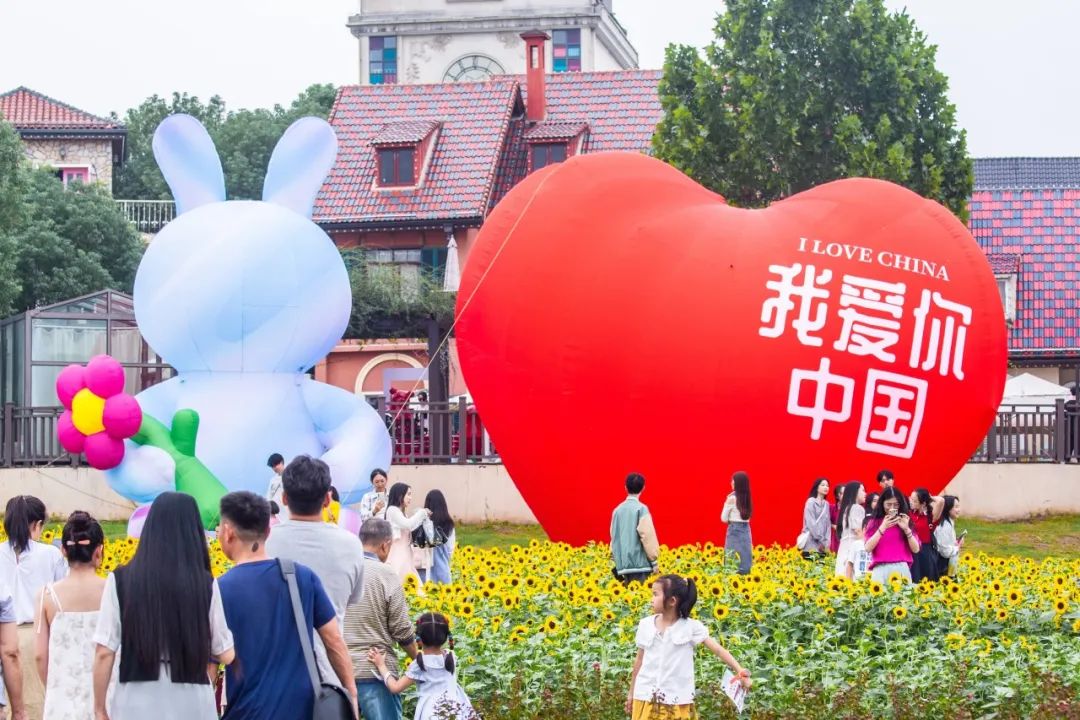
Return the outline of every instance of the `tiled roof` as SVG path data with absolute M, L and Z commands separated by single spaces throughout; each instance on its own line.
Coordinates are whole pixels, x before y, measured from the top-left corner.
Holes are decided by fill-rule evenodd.
M 439 125 L 439 121 L 431 120 L 429 121 L 408 121 L 387 123 L 375 136 L 370 143 L 375 146 L 384 145 L 418 143 L 422 141 Z
M 529 141 L 562 140 L 568 140 L 576 137 L 588 126 L 587 122 L 580 121 L 576 122 L 548 122 L 544 121 L 529 128 L 525 131 L 525 138 Z
M 974 191 L 970 205 L 970 228 L 976 240 L 990 259 L 992 266 L 1002 267 L 1009 262 L 1017 271 L 1016 318 L 1010 330 L 1009 351 L 1024 355 L 1080 355 L 1080 189 L 1014 190 Z
M 658 94 L 658 86 L 662 73 L 657 70 L 630 70 L 622 71 L 579 73 L 557 73 L 546 77 L 547 115 L 544 122 L 573 122 L 584 120 L 589 123 L 589 137 L 584 152 L 596 152 L 614 150 L 648 152 L 655 129 L 663 114 Z M 527 98 L 526 82 L 520 77 L 522 96 Z
M 524 110 L 525 77 L 503 76 L 486 82 L 450 84 L 343 86 L 329 118 L 339 137 L 339 157 L 316 202 L 314 220 L 322 224 L 436 222 L 485 217 L 494 203 L 527 174 L 527 122 L 519 117 Z M 569 128 L 580 130 L 587 124 L 588 134 L 583 153 L 616 150 L 648 152 L 655 127 L 662 115 L 657 90 L 660 71 L 627 71 L 555 74 L 547 76 L 547 118 L 529 134 L 529 141 L 550 131 L 565 139 Z M 372 144 L 389 124 L 441 122 L 440 134 L 422 187 L 386 190 L 375 187 L 375 154 Z
M 0 95 L 0 116 L 19 130 L 46 130 L 67 131 L 90 130 L 98 131 L 107 130 L 123 131 L 123 125 L 91 114 L 24 87 L 20 87 Z
M 487 210 L 490 190 L 518 85 L 513 79 L 503 77 L 484 82 L 450 84 L 346 86 L 341 88 L 328 120 L 338 134 L 339 156 L 317 199 L 312 219 L 320 223 L 435 221 L 483 217 Z M 439 122 L 443 125 L 422 185 L 415 188 L 376 189 L 376 153 L 371 144 L 387 124 L 405 116 L 416 122 Z
M 992 252 L 987 255 L 991 268 L 995 275 L 1012 274 L 1019 273 L 1022 256 L 1020 253 L 996 253 Z
M 1010 158 L 980 158 L 974 159 L 975 190 L 1012 190 L 1068 188 L 1080 188 L 1080 157 L 1049 157 L 1033 158 L 1014 157 Z

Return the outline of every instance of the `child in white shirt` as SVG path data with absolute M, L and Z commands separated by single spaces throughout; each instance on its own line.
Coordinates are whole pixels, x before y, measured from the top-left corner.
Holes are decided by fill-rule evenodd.
M 694 709 L 695 684 L 694 677 L 694 650 L 701 644 L 726 663 L 736 675 L 736 679 L 746 688 L 751 686 L 750 673 L 740 666 L 730 653 L 711 637 L 702 622 L 688 617 L 698 597 L 694 580 L 687 580 L 677 575 L 664 575 L 652 585 L 652 609 L 655 614 L 641 620 L 636 634 L 637 654 L 634 664 L 625 710 L 633 720 L 654 720 L 661 717 L 684 720 L 697 716 Z

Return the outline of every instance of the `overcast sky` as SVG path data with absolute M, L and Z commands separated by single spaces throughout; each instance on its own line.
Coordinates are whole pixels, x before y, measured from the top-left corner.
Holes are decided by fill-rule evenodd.
M 233 109 L 287 103 L 303 88 L 315 82 L 357 83 L 357 42 L 345 27 L 347 17 L 358 10 L 358 0 L 187 0 L 175 3 L 147 0 L 0 0 L 0 92 L 22 84 L 94 113 L 120 112 L 154 93 L 166 95 L 177 89 L 205 97 L 219 93 Z M 891 9 L 905 8 L 939 50 L 937 66 L 949 76 L 961 126 L 968 130 L 970 151 L 976 156 L 1023 155 L 1080 155 L 1077 109 L 1080 104 L 1080 45 L 1075 38 L 1080 22 L 1080 1 L 1064 0 L 886 0 Z M 707 44 L 712 35 L 713 16 L 723 7 L 718 0 L 613 0 L 616 13 L 639 52 L 642 67 L 660 67 L 667 43 Z

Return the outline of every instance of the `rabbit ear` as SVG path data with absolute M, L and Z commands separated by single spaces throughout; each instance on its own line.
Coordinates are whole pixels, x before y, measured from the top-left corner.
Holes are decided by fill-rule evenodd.
M 275 147 L 267 169 L 263 191 L 263 200 L 289 208 L 306 217 L 310 217 L 316 197 L 327 175 L 335 162 L 337 151 L 337 138 L 331 126 L 323 120 L 313 117 L 305 117 L 294 122 L 286 131 Z
M 198 120 L 188 114 L 175 114 L 168 117 L 158 126 L 153 138 L 152 146 L 155 157 L 175 200 L 177 215 L 187 212 L 202 205 L 225 200 L 225 186 L 222 166 L 214 144 L 206 130 Z

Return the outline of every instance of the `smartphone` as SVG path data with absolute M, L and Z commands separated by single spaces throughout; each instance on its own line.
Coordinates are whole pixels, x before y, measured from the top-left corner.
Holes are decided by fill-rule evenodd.
M 957 539 L 959 540 L 957 541 L 964 539 L 968 532 L 965 528 L 960 534 Z

